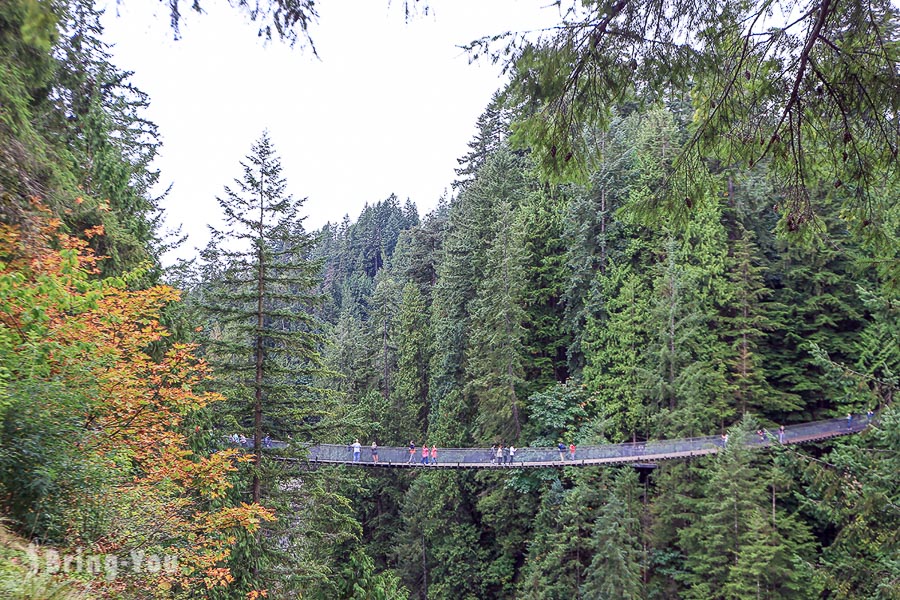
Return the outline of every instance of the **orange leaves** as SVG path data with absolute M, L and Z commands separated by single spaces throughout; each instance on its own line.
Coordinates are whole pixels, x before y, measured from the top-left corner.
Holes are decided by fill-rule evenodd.
M 203 582 L 207 589 L 211 589 L 215 587 L 225 587 L 234 580 L 228 568 L 209 568 L 206 572 Z
M 173 342 L 161 358 L 155 359 L 147 350 L 170 335 L 160 321 L 162 307 L 179 299 L 179 292 L 165 285 L 131 292 L 122 279 L 92 280 L 97 260 L 83 241 L 58 233 L 58 225 L 49 221 L 35 234 L 24 236 L 14 228 L 0 225 L 0 360 L 0 371 L 7 371 L 11 378 L 28 378 L 61 383 L 67 394 L 81 398 L 78 403 L 46 403 L 50 406 L 66 407 L 66 414 L 54 415 L 57 420 L 78 423 L 73 444 L 96 465 L 102 465 L 116 492 L 109 502 L 123 502 L 119 512 L 128 513 L 121 530 L 109 531 L 107 544 L 127 548 L 131 540 L 153 538 L 178 557 L 179 573 L 160 575 L 160 583 L 211 588 L 226 585 L 233 580 L 227 568 L 222 567 L 238 530 L 256 531 L 262 521 L 275 519 L 271 512 L 255 504 L 216 508 L 231 486 L 228 477 L 240 459 L 233 449 L 198 457 L 189 447 L 180 427 L 186 416 L 222 398 L 201 388 L 211 375 L 210 366 L 194 354 L 194 345 Z M 102 228 L 92 228 L 85 236 L 102 235 Z

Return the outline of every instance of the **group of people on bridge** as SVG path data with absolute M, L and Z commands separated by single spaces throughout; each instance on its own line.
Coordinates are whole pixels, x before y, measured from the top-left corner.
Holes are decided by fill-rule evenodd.
M 420 464 L 425 465 L 437 465 L 438 448 L 433 444 L 429 450 L 428 444 L 424 444 L 421 449 L 421 459 Z M 407 462 L 407 464 L 411 464 L 415 463 L 417 452 L 415 441 L 410 440 L 408 445 L 409 455 Z
M 361 446 L 358 437 L 351 446 L 353 457 L 353 462 L 360 462 Z M 373 440 L 370 447 L 371 455 L 371 459 L 373 463 L 378 463 L 378 444 Z
M 235 433 L 230 436 L 229 439 L 233 444 L 246 448 L 251 448 L 254 446 L 254 442 L 253 438 L 248 438 L 243 434 L 239 434 Z M 262 438 L 261 443 L 263 448 L 272 448 L 272 442 L 271 437 L 267 434 Z
M 490 464 L 500 464 L 498 465 L 512 464 L 515 458 L 516 450 L 515 445 L 504 446 L 502 442 L 498 444 L 493 444 L 489 452 L 489 460 Z
M 558 441 L 557 448 L 561 461 L 565 461 L 568 457 L 568 460 L 574 461 L 576 457 L 576 445 L 571 441 L 567 449 L 566 445 L 562 441 Z

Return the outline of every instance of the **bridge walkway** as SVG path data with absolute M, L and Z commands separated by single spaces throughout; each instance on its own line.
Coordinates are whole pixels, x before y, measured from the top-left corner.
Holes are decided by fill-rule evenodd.
M 490 460 L 491 448 L 438 448 L 437 463 L 424 465 L 421 461 L 421 448 L 417 447 L 412 459 L 407 447 L 378 447 L 379 461 L 373 461 L 370 448 L 363 445 L 359 461 L 353 461 L 352 448 L 348 445 L 321 444 L 309 446 L 309 456 L 305 461 L 309 466 L 335 464 L 372 468 L 461 469 L 553 468 L 576 467 L 608 464 L 645 463 L 713 454 L 722 450 L 728 442 L 720 436 L 703 437 L 578 447 L 574 459 L 566 457 L 563 461 L 557 448 L 541 447 L 517 448 L 514 463 L 501 464 Z M 854 415 L 851 421 L 843 418 L 797 424 L 785 427 L 783 434 L 778 431 L 764 431 L 763 435 L 753 435 L 744 441 L 744 445 L 751 448 L 764 448 L 781 444 L 788 445 L 803 444 L 858 433 L 869 427 L 870 419 L 865 415 Z

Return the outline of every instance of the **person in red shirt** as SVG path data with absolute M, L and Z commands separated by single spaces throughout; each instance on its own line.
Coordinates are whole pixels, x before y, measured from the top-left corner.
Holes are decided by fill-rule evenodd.
M 429 450 L 427 444 L 424 444 L 422 448 L 421 463 L 421 464 L 426 465 L 428 464 Z
M 431 460 L 431 464 L 436 465 L 437 463 L 437 450 L 436 445 L 433 445 L 430 452 Z
M 570 443 L 569 448 L 569 456 L 570 460 L 574 460 L 575 459 L 576 447 L 574 443 Z

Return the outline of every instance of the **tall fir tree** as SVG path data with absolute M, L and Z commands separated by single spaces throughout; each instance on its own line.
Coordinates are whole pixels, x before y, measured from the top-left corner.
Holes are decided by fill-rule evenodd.
M 605 319 L 600 315 L 588 317 L 583 345 L 586 362 L 583 373 L 584 384 L 596 397 L 598 405 L 596 409 L 610 424 L 608 436 L 614 439 L 630 439 L 634 441 L 647 435 L 647 401 L 650 393 L 646 386 L 647 370 L 645 350 L 649 345 L 650 297 L 646 290 L 648 286 L 626 261 L 611 263 L 599 278 L 601 282 L 599 291 L 605 300 L 604 307 Z M 643 246 L 636 239 L 632 245 L 638 253 Z
M 429 341 L 428 314 L 424 298 L 415 283 L 408 281 L 403 288 L 397 326 L 393 332 L 393 341 L 397 349 L 397 369 L 391 394 L 391 418 L 387 427 L 388 435 L 388 442 L 401 445 L 410 439 L 421 439 L 426 430 L 427 418 Z
M 219 371 L 220 389 L 227 399 L 228 411 L 220 421 L 227 427 L 249 433 L 252 444 L 252 463 L 244 472 L 249 500 L 274 509 L 281 519 L 255 536 L 240 539 L 232 560 L 239 593 L 269 587 L 286 594 L 303 586 L 303 578 L 323 568 L 304 533 L 314 537 L 336 529 L 336 538 L 352 534 L 352 524 L 347 520 L 340 526 L 295 515 L 302 505 L 309 514 L 314 506 L 321 505 L 321 514 L 331 514 L 325 507 L 343 503 L 309 478 L 299 487 L 287 463 L 269 460 L 264 438 L 301 442 L 332 434 L 335 395 L 317 384 L 326 374 L 318 351 L 322 341 L 311 308 L 322 300 L 315 291 L 320 265 L 308 259 L 313 239 L 304 231 L 299 211 L 302 204 L 287 194 L 280 161 L 267 132 L 263 133 L 242 165 L 243 175 L 217 199 L 224 214 L 224 230 L 212 229 L 212 241 L 203 258 L 214 276 L 208 283 L 204 307 L 212 324 L 206 341 L 210 361 Z M 286 455 L 302 456 L 302 447 L 290 446 Z
M 524 278 L 521 224 L 517 220 L 512 201 L 502 198 L 495 201 L 496 219 L 492 245 L 487 251 L 485 272 L 493 274 L 480 280 L 476 297 L 470 307 L 472 323 L 467 351 L 466 376 L 468 383 L 467 392 L 477 407 L 475 422 L 479 439 L 516 440 L 521 431 L 524 414 L 520 414 L 522 387 L 524 380 L 522 343 L 525 336 L 523 300 Z
M 600 600 L 638 600 L 644 597 L 642 582 L 641 547 L 641 526 L 634 507 L 636 494 L 636 475 L 629 469 L 619 473 L 610 484 L 610 492 L 598 511 L 591 535 L 593 547 L 593 557 L 581 590 L 582 597 Z

